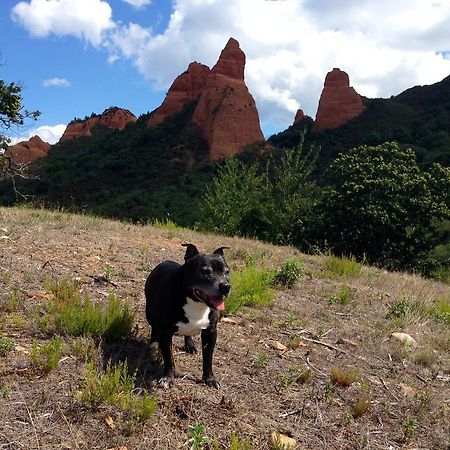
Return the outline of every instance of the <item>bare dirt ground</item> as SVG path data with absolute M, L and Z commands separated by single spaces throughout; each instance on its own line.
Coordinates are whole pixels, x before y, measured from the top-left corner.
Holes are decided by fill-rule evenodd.
M 0 311 L 0 335 L 14 340 L 14 347 L 0 358 L 0 449 L 157 449 L 214 448 L 208 444 L 193 447 L 189 427 L 201 423 L 205 440 L 217 440 L 221 448 L 228 449 L 233 432 L 252 449 L 272 449 L 270 432 L 277 431 L 294 438 L 298 449 L 450 449 L 450 329 L 428 312 L 439 299 L 450 299 L 450 286 L 405 274 L 394 274 L 364 266 L 361 276 L 352 278 L 330 277 L 323 268 L 324 257 L 302 256 L 293 248 L 271 246 L 255 241 L 204 234 L 191 231 L 138 226 L 95 218 L 41 210 L 0 208 L 0 301 L 7 302 L 11 291 L 19 288 L 21 301 L 14 311 Z M 193 242 L 204 252 L 228 244 L 227 259 L 232 269 L 241 265 L 250 256 L 263 266 L 276 268 L 292 256 L 299 256 L 305 262 L 305 273 L 296 288 L 277 291 L 269 308 L 246 308 L 220 324 L 214 364 L 215 372 L 222 385 L 219 391 L 201 384 L 201 356 L 184 354 L 180 337 L 175 339 L 175 356 L 178 379 L 171 390 L 156 389 L 153 382 L 161 375 L 161 367 L 150 359 L 148 348 L 149 330 L 144 317 L 144 282 L 151 268 L 166 258 L 182 261 L 184 253 L 181 242 Z M 100 360 L 127 360 L 132 368 L 139 364 L 137 384 L 156 396 L 158 404 L 154 415 L 143 423 L 138 423 L 116 408 L 107 405 L 92 411 L 79 403 L 76 393 L 86 371 L 86 362 L 73 352 L 75 338 L 64 336 L 64 354 L 55 370 L 45 374 L 36 369 L 30 356 L 32 341 L 41 343 L 51 338 L 36 327 L 34 307 L 45 298 L 44 285 L 49 278 L 77 280 L 81 290 L 101 303 L 111 291 L 129 301 L 138 312 L 133 337 L 114 345 L 100 345 L 96 351 Z M 356 380 L 347 388 L 330 382 L 332 369 L 355 370 Z M 398 343 L 390 336 L 394 332 L 406 332 L 418 342 L 415 347 Z M 388 314 L 399 299 L 407 299 L 409 308 L 397 317 Z M 348 286 L 351 301 L 347 304 L 331 301 L 331 297 Z M 353 418 L 354 406 L 358 400 L 369 407 L 360 417 Z M 308 369 L 312 378 L 301 384 L 296 378 Z

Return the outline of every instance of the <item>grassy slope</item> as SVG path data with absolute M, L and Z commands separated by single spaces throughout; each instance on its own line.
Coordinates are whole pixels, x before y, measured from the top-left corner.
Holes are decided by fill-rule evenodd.
M 170 391 L 154 390 L 153 382 L 160 373 L 159 365 L 150 361 L 148 350 L 149 333 L 143 314 L 143 285 L 150 268 L 165 259 L 183 260 L 182 242 L 192 242 L 208 252 L 221 245 L 229 245 L 228 259 L 232 268 L 241 267 L 250 255 L 260 265 L 275 268 L 299 253 L 292 248 L 271 246 L 255 241 L 202 234 L 187 230 L 138 226 L 91 217 L 39 210 L 0 208 L 0 301 L 7 304 L 11 290 L 19 289 L 19 301 L 13 311 L 0 311 L 0 335 L 14 339 L 15 345 L 0 361 L 0 445 L 16 449 L 90 448 L 167 449 L 184 448 L 189 436 L 188 427 L 199 423 L 205 426 L 204 435 L 218 439 L 222 448 L 228 448 L 232 432 L 253 442 L 251 448 L 268 450 L 270 432 L 278 430 L 292 435 L 303 449 L 400 448 L 449 448 L 450 387 L 449 327 L 428 313 L 439 299 L 450 298 L 449 286 L 425 280 L 417 276 L 390 273 L 365 266 L 360 276 L 347 279 L 327 273 L 324 267 L 325 257 L 299 255 L 305 262 L 305 274 L 297 288 L 277 292 L 272 307 L 247 309 L 233 315 L 236 324 L 221 323 L 215 361 L 215 371 L 222 384 L 220 392 L 196 383 L 201 375 L 200 357 L 181 353 L 181 340 L 176 339 L 176 367 L 183 376 Z M 44 375 L 33 365 L 30 355 L 33 340 L 41 345 L 52 337 L 38 330 L 33 312 L 38 304 L 45 301 L 44 284 L 47 278 L 78 280 L 83 291 L 99 302 L 105 301 L 108 292 L 115 291 L 121 299 L 128 298 L 137 310 L 135 336 L 120 344 L 104 345 L 90 352 L 100 368 L 109 357 L 116 361 L 127 358 L 131 367 L 138 367 L 137 385 L 150 391 L 158 398 L 158 407 L 153 417 L 139 424 L 115 407 L 102 406 L 93 412 L 77 402 L 75 394 L 86 371 L 86 361 L 73 349 L 93 344 L 64 336 L 63 356 L 56 369 Z M 357 381 L 347 388 L 331 385 L 330 377 L 331 368 L 357 369 Z M 414 350 L 394 343 L 389 336 L 394 331 L 406 331 L 418 341 L 418 347 Z M 369 411 L 357 419 L 351 419 L 352 404 L 365 395 L 370 399 Z M 388 316 L 394 304 L 406 298 L 409 307 L 403 317 Z M 350 293 L 350 304 L 330 303 L 329 298 L 347 287 Z M 308 369 L 312 370 L 312 379 L 304 384 L 292 382 L 292 375 Z M 284 352 L 273 348 L 271 342 L 292 343 L 300 338 L 300 346 Z M 336 350 L 308 340 L 313 339 L 334 346 Z M 113 284 L 94 276 L 107 274 Z M 105 420 L 113 420 L 113 429 Z

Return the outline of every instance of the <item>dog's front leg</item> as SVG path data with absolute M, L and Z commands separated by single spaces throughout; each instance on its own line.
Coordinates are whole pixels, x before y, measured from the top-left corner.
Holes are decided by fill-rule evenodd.
M 220 386 L 220 384 L 216 379 L 213 373 L 212 366 L 214 348 L 216 343 L 217 335 L 217 328 L 213 327 L 202 330 L 201 337 L 202 346 L 203 364 L 203 380 L 206 385 L 214 387 L 218 390 Z
M 158 385 L 166 389 L 170 387 L 173 383 L 175 375 L 174 361 L 173 356 L 172 347 L 172 343 L 173 333 L 165 333 L 161 335 L 159 344 L 161 353 L 163 360 L 164 365 L 164 369 L 162 378 L 158 381 Z

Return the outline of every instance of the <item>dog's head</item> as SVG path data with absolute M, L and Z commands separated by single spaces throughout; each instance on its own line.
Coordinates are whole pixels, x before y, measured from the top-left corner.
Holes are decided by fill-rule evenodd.
M 190 297 L 196 301 L 202 302 L 214 310 L 220 311 L 224 311 L 224 300 L 230 291 L 229 269 L 225 261 L 223 250 L 229 247 L 220 247 L 211 254 L 207 255 L 199 252 L 195 245 L 191 244 L 181 244 L 186 247 L 185 262 L 183 266 L 183 284 Z

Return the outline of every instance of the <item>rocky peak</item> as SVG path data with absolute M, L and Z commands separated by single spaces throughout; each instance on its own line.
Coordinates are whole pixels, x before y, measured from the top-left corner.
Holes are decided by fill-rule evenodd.
M 260 127 L 258 114 L 254 100 L 244 82 L 245 54 L 241 49 L 237 40 L 230 38 L 215 65 L 211 70 L 205 65 L 195 62 L 191 63 L 186 71 L 177 77 L 170 88 L 161 106 L 153 112 L 148 122 L 148 126 L 155 126 L 162 122 L 165 118 L 181 110 L 185 104 L 198 100 L 193 115 L 192 120 L 201 130 L 209 145 L 210 151 L 209 157 L 213 160 L 236 153 L 246 145 L 264 139 Z
M 259 117 L 255 102 L 244 81 L 245 53 L 240 49 L 238 41 L 231 37 L 222 52 L 218 61 L 209 74 L 196 108 L 192 119 L 200 128 L 209 145 L 210 151 L 210 159 L 214 160 L 236 153 L 246 145 L 264 139 L 260 128 Z
M 32 137 L 26 141 L 22 141 L 14 145 L 9 147 L 5 152 L 5 156 L 10 158 L 14 164 L 27 164 L 40 158 L 48 155 L 51 145 L 43 140 L 37 135 Z
M 305 115 L 302 109 L 298 109 L 296 113 L 295 118 L 293 124 L 294 125 L 295 125 L 304 119 Z
M 91 136 L 93 128 L 99 125 L 101 125 L 111 129 L 120 130 L 124 129 L 128 122 L 136 122 L 137 119 L 135 115 L 126 109 L 115 107 L 107 108 L 101 115 L 94 114 L 89 117 L 87 117 L 83 120 L 73 120 L 68 125 L 59 142 L 72 138 L 82 136 Z
M 365 107 L 361 97 L 350 84 L 349 77 L 347 73 L 335 67 L 332 71 L 328 72 L 325 79 L 324 86 L 319 103 L 314 126 L 314 131 L 323 131 L 327 129 L 339 127 L 359 115 L 364 111 Z
M 212 73 L 222 75 L 240 80 L 244 80 L 245 55 L 243 51 L 240 49 L 239 42 L 233 38 L 230 38 L 225 47 L 222 51 L 216 65 L 212 69 Z
M 186 71 L 177 77 L 169 89 L 163 102 L 152 114 L 148 121 L 148 126 L 153 127 L 164 121 L 166 117 L 181 111 L 184 105 L 198 100 L 200 96 L 210 70 L 208 66 L 195 62 L 191 62 Z

